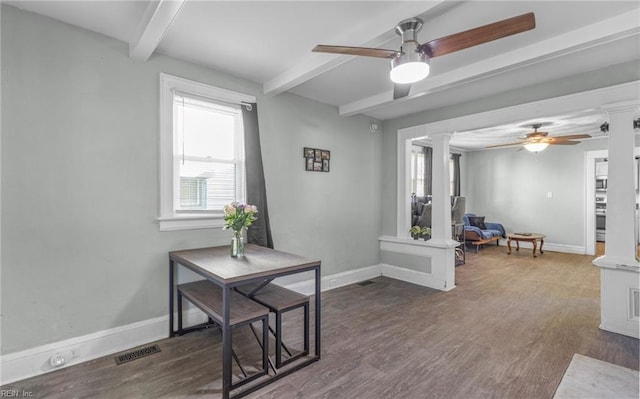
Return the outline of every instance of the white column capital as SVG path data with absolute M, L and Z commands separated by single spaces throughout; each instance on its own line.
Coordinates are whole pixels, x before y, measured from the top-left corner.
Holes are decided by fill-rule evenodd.
M 441 132 L 429 133 L 429 137 L 434 141 L 439 140 L 437 141 L 441 141 L 447 139 L 447 141 L 451 141 L 450 140 L 453 135 L 453 132 L 447 131 L 443 131 Z

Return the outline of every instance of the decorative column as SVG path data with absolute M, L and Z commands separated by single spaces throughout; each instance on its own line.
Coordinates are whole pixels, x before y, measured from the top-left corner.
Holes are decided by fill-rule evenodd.
M 608 168 L 606 233 L 605 255 L 594 260 L 593 264 L 601 268 L 601 329 L 634 337 L 640 338 L 640 264 L 636 257 L 637 240 L 635 236 L 636 210 L 636 198 L 634 176 L 634 151 L 635 143 L 633 121 L 638 114 L 638 103 L 634 101 L 604 106 L 609 115 Z
M 455 276 L 455 248 L 460 244 L 452 239 L 451 220 L 450 179 L 449 167 L 450 149 L 449 144 L 452 134 L 448 133 L 431 134 L 433 152 L 432 189 L 432 233 L 431 244 L 442 249 L 440 256 L 432 259 L 432 272 L 439 275 L 450 287 L 454 286 Z
M 379 237 L 381 258 L 381 275 L 445 291 L 455 289 L 455 248 L 459 243 L 451 239 L 451 208 L 449 196 L 449 144 L 451 133 L 431 134 L 423 129 L 400 129 L 397 136 L 397 186 L 398 184 L 396 235 Z M 411 170 L 410 166 L 411 140 L 418 137 L 431 137 L 433 150 L 432 191 L 432 237 L 427 241 L 410 239 L 408 232 L 410 221 L 410 195 L 409 184 Z
M 452 241 L 451 234 L 451 211 L 450 188 L 450 178 L 449 167 L 450 149 L 449 144 L 452 134 L 450 133 L 440 133 L 431 135 L 433 149 L 432 184 L 432 241 L 440 243 L 448 243 Z

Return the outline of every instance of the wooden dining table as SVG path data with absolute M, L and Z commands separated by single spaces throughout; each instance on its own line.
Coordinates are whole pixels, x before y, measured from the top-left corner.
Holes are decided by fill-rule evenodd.
M 242 285 L 270 281 L 275 278 L 298 273 L 313 272 L 315 285 L 315 351 L 300 359 L 284 370 L 260 379 L 241 392 L 237 397 L 250 393 L 288 374 L 319 360 L 321 353 L 321 288 L 320 261 L 307 259 L 301 256 L 251 244 L 246 244 L 244 257 L 234 258 L 230 256 L 230 246 L 210 247 L 169 252 L 169 337 L 177 335 L 174 324 L 174 311 L 177 282 L 176 274 L 178 265 L 189 269 L 222 288 L 222 366 L 222 398 L 228 399 L 231 393 L 232 379 L 232 356 L 230 314 L 230 306 L 231 290 Z

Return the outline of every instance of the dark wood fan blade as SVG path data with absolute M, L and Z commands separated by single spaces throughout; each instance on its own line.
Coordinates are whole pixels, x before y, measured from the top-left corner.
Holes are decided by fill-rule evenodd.
M 393 99 L 395 100 L 396 99 L 408 96 L 409 93 L 411 88 L 411 84 L 395 84 L 394 87 Z
M 488 146 L 484 148 L 494 148 L 503 147 L 514 146 L 524 144 L 527 142 L 515 142 L 517 143 L 512 143 L 496 145 Z
M 482 26 L 440 38 L 432 40 L 419 46 L 419 49 L 426 53 L 431 58 L 440 56 L 492 41 L 529 30 L 535 28 L 535 18 L 533 12 L 525 14 Z
M 570 141 L 566 140 L 568 141 L 552 141 L 548 143 L 551 145 L 575 145 L 580 143 L 580 141 Z
M 394 50 L 371 48 L 357 47 L 342 46 L 324 45 L 318 45 L 311 51 L 317 52 L 341 54 L 372 57 L 381 58 L 395 58 L 399 54 L 398 51 Z
M 574 134 L 574 135 L 554 136 L 548 138 L 553 140 L 557 139 L 566 140 L 580 139 L 591 138 L 591 135 L 587 134 Z

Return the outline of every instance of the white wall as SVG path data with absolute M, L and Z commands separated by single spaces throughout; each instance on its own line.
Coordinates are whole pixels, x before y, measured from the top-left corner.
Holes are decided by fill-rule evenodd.
M 380 263 L 377 238 L 381 232 L 381 135 L 370 134 L 368 117 L 341 118 L 333 107 L 292 95 L 263 96 L 259 85 L 199 66 L 155 54 L 145 63 L 129 60 L 127 44 L 4 5 L 2 9 L 2 250 L 1 301 L 2 307 L 1 354 L 5 354 L 165 315 L 168 309 L 168 250 L 228 244 L 229 233 L 210 229 L 159 233 L 157 222 L 159 203 L 158 119 L 158 75 L 162 72 L 257 96 L 264 163 L 275 248 L 322 260 L 324 275 Z M 331 173 L 305 172 L 302 154 L 304 145 L 331 150 Z

